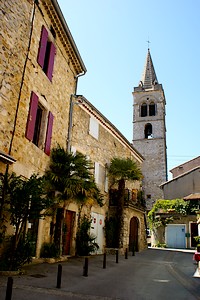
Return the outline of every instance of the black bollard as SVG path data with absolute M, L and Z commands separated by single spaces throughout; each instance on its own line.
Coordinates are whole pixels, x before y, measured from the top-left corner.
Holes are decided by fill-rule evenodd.
M 12 277 L 8 277 L 7 286 L 6 292 L 6 296 L 5 300 L 11 300 L 12 294 L 13 279 Z
M 103 256 L 103 267 L 105 270 L 106 266 L 106 251 Z
M 118 263 L 118 259 L 119 253 L 118 248 L 116 251 L 116 263 Z
M 85 257 L 85 261 L 83 269 L 83 276 L 87 277 L 88 275 L 88 257 Z
M 125 254 L 125 259 L 128 259 L 128 249 L 126 247 Z
M 61 288 L 61 284 L 62 270 L 62 265 L 60 264 L 58 265 L 57 280 L 57 284 L 56 288 Z

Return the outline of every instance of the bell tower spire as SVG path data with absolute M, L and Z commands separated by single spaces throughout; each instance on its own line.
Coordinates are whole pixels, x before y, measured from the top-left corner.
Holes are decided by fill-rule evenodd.
M 152 88 L 152 86 L 158 83 L 157 77 L 155 71 L 152 60 L 150 52 L 150 50 L 148 47 L 148 54 L 147 52 L 146 62 L 144 68 L 144 69 L 140 83 L 141 82 L 143 84 L 143 88 L 148 89 L 148 88 Z
M 158 83 L 156 74 L 150 52 L 149 47 L 141 79 L 138 86 L 134 88 L 133 95 L 134 102 L 133 109 L 133 145 L 145 158 L 142 168 L 144 178 L 143 181 L 143 187 L 146 200 L 147 208 L 149 210 L 151 209 L 154 202 L 158 199 L 163 198 L 163 193 L 159 186 L 167 180 L 167 166 L 166 143 L 165 107 L 166 104 L 164 91 L 162 85 Z

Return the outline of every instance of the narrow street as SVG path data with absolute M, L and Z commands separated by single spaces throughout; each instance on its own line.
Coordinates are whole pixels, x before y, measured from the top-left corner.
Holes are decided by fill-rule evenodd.
M 103 269 L 103 256 L 97 256 L 89 258 L 88 277 L 83 277 L 83 268 L 84 258 L 71 258 L 66 262 L 61 263 L 62 267 L 62 280 L 60 289 L 56 289 L 57 274 L 58 264 L 49 264 L 45 263 L 26 267 L 26 275 L 13 276 L 14 281 L 13 285 L 12 300 L 21 300 L 28 299 L 33 300 L 40 299 L 47 300 L 71 299 L 75 300 L 86 299 L 88 300 L 97 299 L 145 300 L 154 299 L 165 300 L 169 299 L 184 300 L 189 300 L 200 299 L 200 278 L 193 278 L 196 268 L 193 259 L 193 253 L 156 249 L 149 249 L 133 256 L 129 253 L 128 259 L 119 255 L 119 260 L 117 264 L 115 255 L 107 255 L 106 265 L 106 269 Z M 0 276 L 0 299 L 5 300 L 7 276 Z

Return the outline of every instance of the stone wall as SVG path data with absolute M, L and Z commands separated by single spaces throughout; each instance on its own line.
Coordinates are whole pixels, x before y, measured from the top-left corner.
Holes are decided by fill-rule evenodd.
M 9 1 L 0 1 L 1 35 L 0 60 L 1 69 L 0 70 L 0 117 L 1 121 L 0 136 L 0 149 L 5 152 L 8 153 L 12 136 L 17 106 L 22 78 L 23 70 L 28 49 L 29 39 L 31 28 L 31 17 L 33 5 L 27 1 L 19 0 L 20 1 L 11 0 Z
M 49 161 L 49 157 L 44 152 L 44 147 L 45 135 L 42 144 L 38 147 L 27 139 L 25 135 L 30 99 L 32 90 L 39 97 L 39 101 L 46 110 L 52 112 L 54 119 L 52 138 L 51 144 L 53 148 L 58 143 L 63 146 L 66 146 L 67 137 L 70 95 L 74 93 L 76 81 L 74 76 L 77 75 L 58 35 L 55 40 L 50 31 L 51 21 L 44 8 L 40 3 L 40 9 L 35 5 L 35 11 L 31 1 L 20 1 L 21 3 L 14 1 L 5 1 L 1 2 L 2 10 L 3 42 L 2 40 L 3 47 L 0 54 L 3 66 L 1 76 L 1 97 L 0 102 L 1 108 L 0 113 L 2 125 L 0 133 L 0 149 L 8 153 L 13 133 L 13 139 L 12 148 L 10 153 L 17 161 L 13 166 L 13 171 L 26 177 L 30 177 L 33 172 L 43 173 Z M 37 58 L 42 25 L 45 26 L 51 39 L 55 43 L 56 49 L 56 53 L 54 65 L 52 83 L 47 77 L 37 62 Z M 30 37 L 30 49 L 28 51 L 29 39 Z M 25 66 L 25 74 L 22 73 Z

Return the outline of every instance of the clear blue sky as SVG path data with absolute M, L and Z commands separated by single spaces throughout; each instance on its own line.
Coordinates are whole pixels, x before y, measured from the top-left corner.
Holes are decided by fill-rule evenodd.
M 200 124 L 200 95 L 199 91 L 200 83 L 200 0 L 145 0 L 141 1 L 131 0 L 79 0 L 73 1 L 57 0 L 87 69 L 87 74 L 79 79 L 77 94 L 83 95 L 115 125 L 128 140 L 132 143 L 133 133 L 133 112 L 132 108 L 133 102 L 132 89 L 138 85 L 144 67 L 148 46 L 147 40 L 150 40 L 150 50 L 158 80 L 163 86 L 167 103 L 166 110 L 167 144 L 168 170 L 195 157 L 200 155 L 200 136 L 199 132 Z

